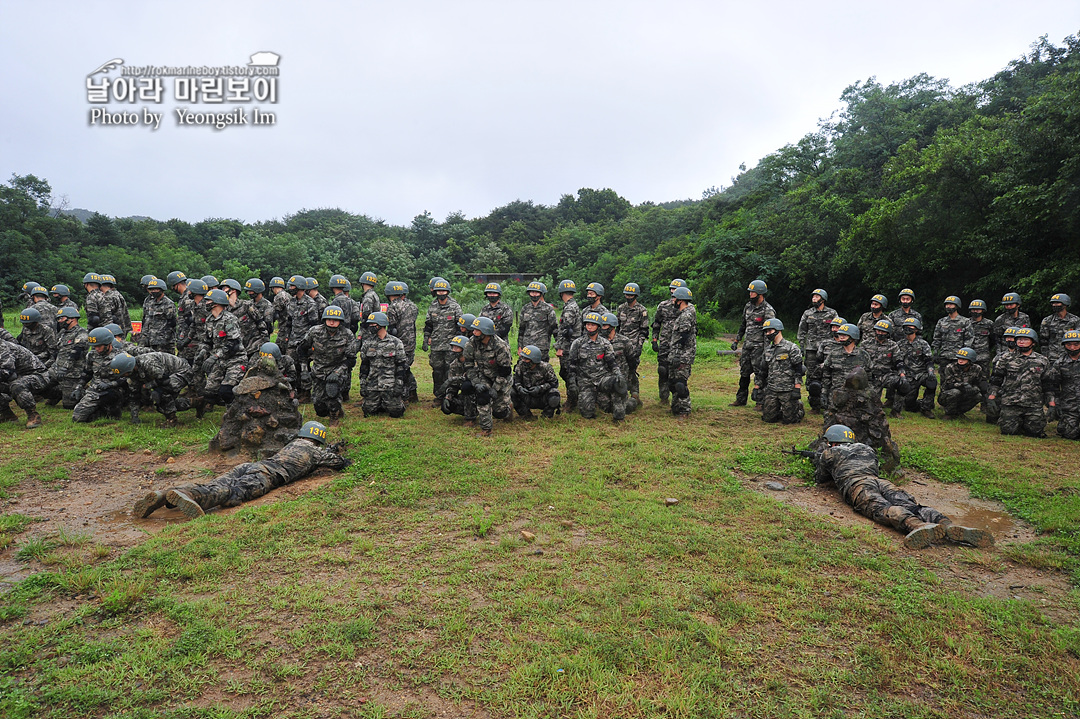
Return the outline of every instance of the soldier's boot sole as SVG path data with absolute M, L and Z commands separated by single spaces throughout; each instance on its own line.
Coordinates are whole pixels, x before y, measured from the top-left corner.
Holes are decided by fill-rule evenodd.
M 936 419 L 936 416 L 933 411 L 929 410 L 922 410 L 921 413 L 922 416 L 928 419 Z
M 31 429 L 39 427 L 44 423 L 37 411 L 27 412 L 27 419 L 26 428 Z
M 189 496 L 184 492 L 180 490 L 170 490 L 166 495 L 166 499 L 167 503 L 179 510 L 190 519 L 194 519 L 205 515 L 201 507 Z
M 985 530 L 957 525 L 950 525 L 946 531 L 948 539 L 953 542 L 966 544 L 981 548 L 992 546 L 995 540 L 990 532 Z
M 146 518 L 152 513 L 166 504 L 166 496 L 165 492 L 155 491 L 146 495 L 135 503 L 133 511 L 134 516 L 140 518 Z
M 913 530 L 906 535 L 904 541 L 904 546 L 909 549 L 923 549 L 935 543 L 944 540 L 946 536 L 946 528 L 939 524 L 927 523 Z

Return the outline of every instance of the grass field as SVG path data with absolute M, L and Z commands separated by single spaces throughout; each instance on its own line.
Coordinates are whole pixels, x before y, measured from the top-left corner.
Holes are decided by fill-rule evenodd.
M 123 421 L 73 427 L 66 412 L 44 407 L 45 426 L 33 432 L 11 423 L 0 426 L 0 560 L 32 572 L 0 598 L 0 717 L 1054 717 L 1080 714 L 1080 444 L 1006 437 L 975 419 L 950 424 L 909 415 L 892 425 L 907 468 L 1000 502 L 1039 533 L 1034 541 L 981 550 L 947 547 L 915 553 L 902 548 L 899 534 L 793 507 L 746 479 L 769 474 L 797 486 L 810 480 L 809 464 L 776 451 L 816 436 L 818 415 L 795 427 L 766 426 L 751 408 L 729 408 L 738 379 L 731 358 L 715 356 L 719 342 L 701 342 L 691 385 L 695 413 L 679 424 L 655 401 L 655 356 L 647 352 L 641 367 L 644 407 L 621 426 L 564 415 L 550 421 L 497 423 L 494 438 L 484 439 L 422 403 L 400 420 L 362 418 L 354 405 L 334 435 L 351 440 L 352 467 L 304 496 L 170 526 L 126 550 L 101 545 L 75 526 L 43 536 L 18 498 L 32 487 L 90 491 L 72 472 L 90 466 L 105 485 L 117 470 L 111 458 L 148 453 L 164 469 L 167 457 L 198 457 L 215 431 L 220 410 L 201 422 L 184 415 L 179 431 L 158 429 L 156 414 L 138 428 Z M 947 579 L 956 568 L 973 570 L 989 582 L 1014 568 L 1066 579 L 1060 596 L 999 597 Z M 425 355 L 417 353 L 422 396 L 431 391 Z

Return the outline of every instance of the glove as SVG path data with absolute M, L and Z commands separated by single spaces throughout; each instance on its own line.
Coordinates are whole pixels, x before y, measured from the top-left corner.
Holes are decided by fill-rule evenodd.
M 658 353 L 658 341 L 654 339 L 654 340 L 651 341 L 651 346 L 654 353 Z
M 428 340 L 425 338 L 422 343 L 421 347 L 422 351 L 426 352 L 429 351 L 429 347 L 430 347 Z
M 794 401 L 801 401 L 801 388 L 794 388 L 790 394 L 790 398 Z
M 512 368 L 508 365 L 506 366 L 501 366 L 497 368 L 496 373 L 501 377 L 509 377 L 512 372 Z
M 213 370 L 217 362 L 217 358 L 212 356 L 207 358 L 202 362 L 201 366 L 202 372 L 209 375 Z
M 161 404 L 162 394 L 160 390 L 153 390 L 150 395 L 153 406 L 157 406 Z
M 731 343 L 730 347 L 732 351 L 736 350 L 738 346 L 738 341 L 736 340 Z

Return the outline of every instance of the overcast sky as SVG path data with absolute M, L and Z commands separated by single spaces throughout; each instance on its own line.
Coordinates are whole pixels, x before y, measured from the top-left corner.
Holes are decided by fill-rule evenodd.
M 1056 44 L 1080 30 L 1080 1 L 747 2 L 391 2 L 65 2 L 0 0 L 0 181 L 16 173 L 44 177 L 71 205 L 117 216 L 148 215 L 157 219 L 231 217 L 247 221 L 272 219 L 307 208 L 337 207 L 404 225 L 426 209 L 439 219 L 456 210 L 475 218 L 518 198 L 550 205 L 581 187 L 612 188 L 632 202 L 698 198 L 710 185 L 728 185 L 743 161 L 751 167 L 763 156 L 815 129 L 819 119 L 837 110 L 844 87 L 873 76 L 885 84 L 924 72 L 960 85 L 985 79 L 1022 54 L 1043 34 Z M 165 112 L 160 128 L 90 126 L 86 75 L 114 57 L 128 65 L 244 65 L 258 51 L 279 53 L 278 102 L 191 106 L 173 99 L 173 78 L 165 78 L 161 103 L 110 104 L 111 111 Z M 175 120 L 178 106 L 200 112 L 258 108 L 276 113 L 275 127 L 184 127 Z M 120 76 L 118 68 L 93 79 Z

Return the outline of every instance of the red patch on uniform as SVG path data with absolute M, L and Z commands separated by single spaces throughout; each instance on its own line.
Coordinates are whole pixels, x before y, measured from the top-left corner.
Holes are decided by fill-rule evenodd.
M 757 323 L 763 323 L 765 318 L 763 317 L 755 317 L 754 320 Z
M 218 333 L 218 337 L 221 338 L 223 338 L 227 336 L 227 333 L 224 331 L 219 331 Z
M 596 356 L 597 360 L 601 360 L 605 357 L 605 353 L 601 353 Z
M 446 319 L 452 321 L 456 320 L 455 319 L 454 316 L 447 316 Z

